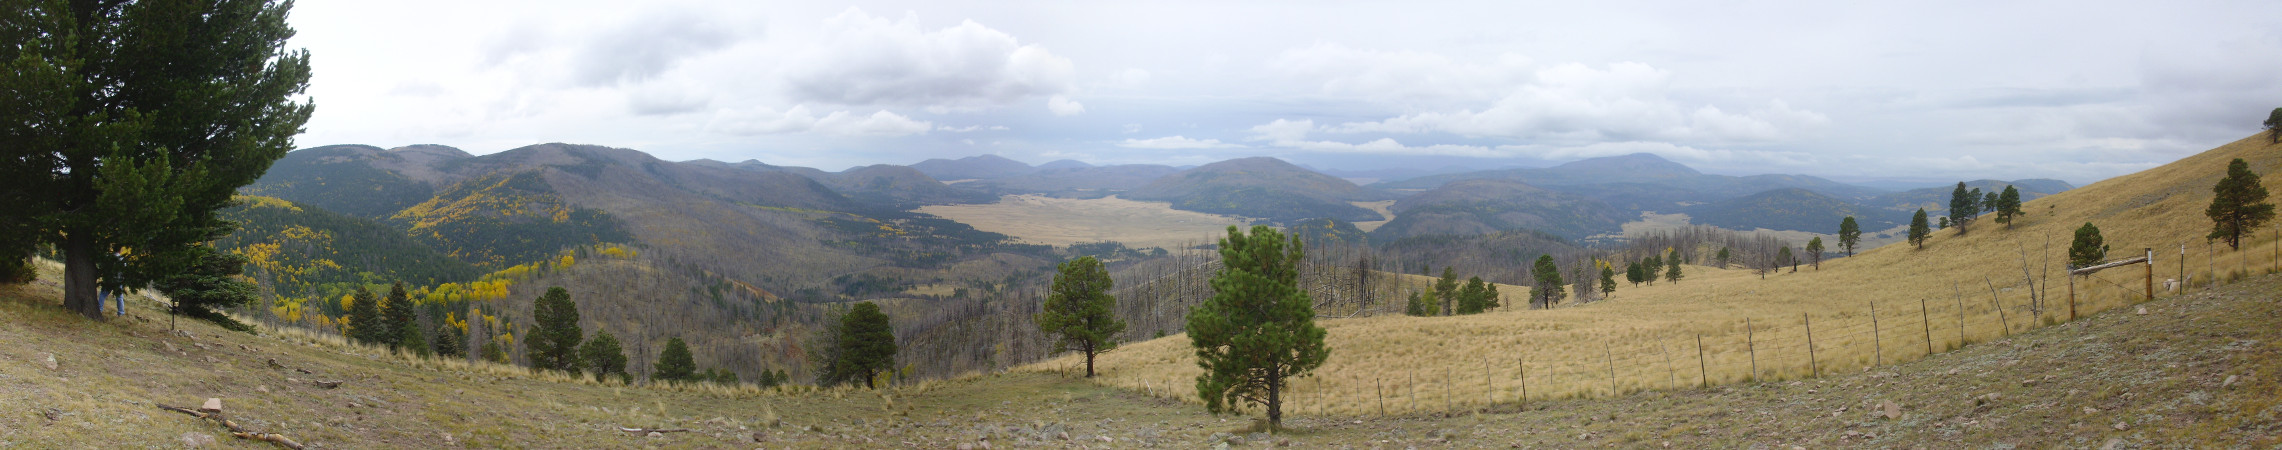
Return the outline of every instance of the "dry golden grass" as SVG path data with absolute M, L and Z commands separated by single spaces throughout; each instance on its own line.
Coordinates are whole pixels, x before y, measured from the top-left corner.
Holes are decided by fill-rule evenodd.
M 1370 232 L 1392 220 L 1395 215 L 1390 209 L 1396 200 L 1384 200 L 1368 202 L 1348 202 L 1352 205 L 1376 212 L 1386 219 L 1384 220 L 1352 223 L 1363 232 Z
M 1983 219 L 1967 236 L 1939 230 L 1921 251 L 1904 244 L 1884 246 L 1793 273 L 1770 274 L 1763 280 L 1747 271 L 1691 266 L 1683 282 L 1620 288 L 1611 300 L 1549 310 L 1505 309 L 1475 316 L 1419 318 L 1392 316 L 1320 320 L 1329 333 L 1330 360 L 1311 377 L 1295 380 L 1286 411 L 1363 414 L 1412 410 L 1468 409 L 1520 399 L 1525 367 L 1528 399 L 1587 396 L 1760 379 L 1789 379 L 1915 360 L 1926 355 L 2070 320 L 2065 255 L 2073 230 L 2089 220 L 2100 227 L 2117 260 L 2157 247 L 2156 286 L 2180 273 L 2179 244 L 2190 243 L 2185 268 L 2196 290 L 2236 273 L 2265 273 L 2282 265 L 2275 223 L 2265 227 L 2238 252 L 2201 243 L 2211 224 L 2202 212 L 2212 197 L 2210 190 L 2231 158 L 2246 158 L 2271 190 L 2282 186 L 2282 153 L 2258 135 L 2168 164 L 2030 202 L 2013 230 Z M 1199 373 L 1184 335 L 1128 344 L 1101 357 L 1099 383 L 1193 401 L 1193 378 Z M 2078 315 L 2130 305 L 2142 299 L 2145 269 L 2134 266 L 2075 279 Z M 2024 257 L 2048 301 L 2040 315 L 2030 312 L 2030 290 L 2023 282 Z M 1058 371 L 1083 363 L 1072 355 L 1029 366 L 1026 371 Z M 1510 306 L 1526 289 L 1500 287 Z
M 1133 248 L 1163 247 L 1169 249 L 1178 248 L 1185 243 L 1206 242 L 1231 225 L 1246 225 L 1248 221 L 1242 218 L 1176 210 L 1167 203 L 1124 200 L 1114 196 L 1097 199 L 1065 199 L 1031 195 L 1010 195 L 993 204 L 967 205 L 936 205 L 921 207 L 919 211 L 970 225 L 979 230 L 1006 234 L 1028 243 L 1062 246 L 1077 243 L 1116 241 Z

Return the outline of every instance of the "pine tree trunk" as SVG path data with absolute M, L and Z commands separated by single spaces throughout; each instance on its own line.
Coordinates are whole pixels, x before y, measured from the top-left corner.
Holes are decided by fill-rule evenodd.
M 1279 429 L 1281 424 L 1281 406 L 1280 392 L 1284 379 L 1274 369 L 1270 369 L 1268 380 L 1268 398 L 1267 413 L 1270 431 Z
M 102 305 L 97 297 L 96 272 L 95 266 L 96 250 L 92 241 L 85 232 L 74 231 L 69 233 L 64 244 L 65 268 L 64 298 L 63 305 L 65 309 L 78 312 L 92 320 L 100 322 L 105 319 L 101 311 Z

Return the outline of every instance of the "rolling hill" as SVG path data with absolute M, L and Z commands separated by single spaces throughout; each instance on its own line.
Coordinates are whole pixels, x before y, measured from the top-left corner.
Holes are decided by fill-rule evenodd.
M 1873 209 L 1801 188 L 1787 188 L 1768 191 L 1743 197 L 1690 206 L 1679 211 L 1690 215 L 1692 223 L 1737 230 L 1751 230 L 1758 229 L 1811 231 L 1826 234 L 1834 233 L 1845 216 L 1854 216 L 1863 230 L 1882 230 L 1909 223 L 1911 213 L 1889 209 Z
M 1920 208 L 1926 209 L 1929 214 L 1936 216 L 1945 215 L 1955 186 L 1941 186 L 1884 194 L 1861 201 L 1866 206 L 1911 213 Z M 2008 184 L 2019 190 L 2024 202 L 2073 189 L 2073 185 L 2060 180 L 2042 179 L 2032 179 L 2005 181 L 1983 179 L 1965 182 L 1968 189 L 1979 189 L 1984 192 L 2001 192 Z
M 994 155 L 987 154 L 956 159 L 931 159 L 909 166 L 938 180 L 994 179 L 1021 175 L 1036 172 L 1037 168 L 1021 162 Z
M 1307 170 L 1275 158 L 1253 157 L 1218 162 L 1164 176 L 1124 195 L 1126 199 L 1171 202 L 1176 209 L 1259 218 L 1280 222 L 1319 218 L 1331 218 L 1348 221 L 1384 220 L 1379 214 L 1346 202 L 1379 200 L 1392 197 L 1384 193 L 1359 187 L 1342 179 Z
M 1497 179 L 1474 179 L 1454 182 L 1398 200 L 1389 209 L 1397 215 L 1390 221 L 1371 232 L 1374 242 L 1389 242 L 1409 237 L 1433 235 L 1472 235 L 1524 229 L 1541 231 L 1573 240 L 1596 234 L 1614 232 L 1628 217 L 1625 213 L 1596 200 L 1534 187 L 1517 181 Z

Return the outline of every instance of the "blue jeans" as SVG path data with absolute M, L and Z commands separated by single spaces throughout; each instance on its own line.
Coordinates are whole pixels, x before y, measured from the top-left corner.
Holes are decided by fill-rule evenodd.
M 102 303 L 104 298 L 107 296 L 113 301 L 117 315 L 123 316 L 124 312 L 124 293 L 105 291 L 99 291 L 98 302 L 98 306 Z

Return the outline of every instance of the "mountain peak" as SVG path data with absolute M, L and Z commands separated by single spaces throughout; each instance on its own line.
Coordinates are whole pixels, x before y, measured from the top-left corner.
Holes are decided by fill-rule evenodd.
M 931 159 L 909 166 L 929 176 L 939 180 L 980 179 L 1002 178 L 1036 172 L 1036 168 L 1024 163 L 996 155 L 986 154 L 952 160 L 946 159 Z

